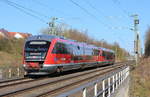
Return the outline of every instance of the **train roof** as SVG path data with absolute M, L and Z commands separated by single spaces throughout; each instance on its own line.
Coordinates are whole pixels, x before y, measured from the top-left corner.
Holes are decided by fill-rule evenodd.
M 96 45 L 89 44 L 82 42 L 78 42 L 75 40 L 67 39 L 63 37 L 52 35 L 36 35 L 32 36 L 28 37 L 29 38 L 25 41 L 38 40 L 42 40 L 51 41 L 51 40 L 56 38 L 65 40 L 77 43 L 77 45 L 82 45 L 82 44 L 89 48 L 101 49 L 101 50 L 110 52 L 114 53 L 114 51 L 109 49 L 104 48 L 95 46 Z
M 27 41 L 36 40 L 42 40 L 51 41 L 51 40 L 56 38 L 65 39 L 65 38 L 57 36 L 51 35 L 36 35 L 28 37 Z

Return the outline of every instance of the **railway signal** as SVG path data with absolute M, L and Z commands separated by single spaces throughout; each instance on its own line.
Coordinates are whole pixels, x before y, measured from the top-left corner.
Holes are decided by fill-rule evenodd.
M 140 55 L 141 56 L 140 52 L 141 54 L 140 40 L 140 38 L 138 29 L 139 21 L 138 16 L 139 15 L 135 14 L 131 16 L 134 18 L 134 28 L 132 29 L 135 33 L 134 47 L 135 56 L 136 62 L 136 66 L 139 60 Z

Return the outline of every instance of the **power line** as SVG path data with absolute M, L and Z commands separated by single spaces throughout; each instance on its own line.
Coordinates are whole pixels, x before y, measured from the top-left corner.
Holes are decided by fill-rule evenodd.
M 123 8 L 121 2 L 118 0 L 112 0 L 113 3 L 119 6 L 116 6 L 123 11 L 122 12 L 128 16 L 129 18 L 130 16 L 130 15 L 128 11 Z
M 47 16 L 42 13 L 38 12 L 34 10 L 23 6 L 14 2 L 8 0 L 4 0 L 11 3 L 21 8 L 29 11 L 40 16 L 44 16 L 42 17 L 50 19 L 49 18 L 49 16 Z
M 109 16 L 106 16 L 104 12 L 96 8 L 92 3 L 87 0 L 83 0 L 83 1 L 97 12 L 102 16 L 107 19 L 110 19 L 111 20 Z M 127 29 L 131 29 L 128 27 L 111 27 L 109 28 L 113 30 L 114 29 L 120 29 L 118 30 Z M 112 24 L 111 23 L 111 25 L 112 25 Z
M 98 9 L 92 4 L 88 1 L 87 0 L 83 0 L 83 1 L 96 11 L 101 15 L 106 18 L 107 18 L 107 17 L 104 12 Z
M 28 12 L 22 8 L 21 8 L 15 4 L 10 1 L 6 0 L 0 0 L 2 2 L 6 3 L 8 5 L 13 7 L 21 12 L 22 12 L 34 18 L 39 20 L 40 21 L 44 23 L 46 23 L 46 21 L 38 16 L 35 15 L 29 12 Z
M 78 7 L 82 10 L 87 14 L 93 18 L 93 19 L 98 20 L 98 22 L 102 23 L 104 25 L 109 28 L 111 28 L 109 26 L 100 20 L 99 21 L 99 17 L 98 19 L 95 15 L 92 14 L 86 9 L 80 5 L 76 2 L 72 0 L 69 0 L 69 1 Z
M 60 10 L 48 7 L 50 6 L 46 4 L 41 2 L 38 0 L 30 0 L 33 2 L 43 7 L 47 8 L 51 10 L 53 10 L 60 13 L 64 15 L 68 15 L 68 14 Z
M 92 3 L 87 0 L 83 0 L 84 2 L 92 8 L 97 12 L 100 13 L 98 14 L 102 16 L 106 19 L 107 19 L 111 20 L 108 15 L 107 17 L 104 12 L 96 8 Z M 114 27 L 110 27 L 110 29 L 112 28 Z M 112 25 L 112 24 L 111 23 L 111 25 Z
M 65 12 L 54 8 L 50 8 L 48 4 L 41 2 L 39 1 L 41 0 L 30 0 L 33 2 L 41 6 L 54 11 L 60 14 L 60 13 L 64 15 L 64 16 L 68 15 L 66 16 L 70 16 L 70 14 L 66 13 Z M 78 20 L 81 21 L 81 19 L 78 17 L 64 17 L 66 18 L 57 16 L 57 19 L 58 17 L 60 21 L 60 19 L 63 20 L 65 19 L 70 20 L 76 20 L 74 21 Z M 82 21 L 83 21 L 84 20 L 82 20 Z M 57 20 L 57 22 L 58 22 L 58 21 Z
M 96 8 L 92 3 L 87 0 L 83 0 L 84 2 L 92 8 L 98 13 L 100 14 L 98 15 L 100 15 L 107 19 L 112 20 L 112 18 L 114 18 L 113 16 L 109 16 L 105 15 L 105 13 L 101 10 Z M 115 16 L 116 19 L 118 17 Z M 118 18 L 120 18 L 119 16 Z
M 64 12 L 64 11 L 53 8 L 50 8 L 48 4 L 41 2 L 39 1 L 41 0 L 30 0 L 33 2 L 41 6 L 54 11 L 60 14 L 60 13 L 64 15 L 64 16 L 68 15 L 67 16 L 71 14 L 69 14 Z M 71 20 L 79 19 L 79 17 L 70 17 L 66 19 L 73 19 Z M 63 17 L 58 17 L 61 18 Z

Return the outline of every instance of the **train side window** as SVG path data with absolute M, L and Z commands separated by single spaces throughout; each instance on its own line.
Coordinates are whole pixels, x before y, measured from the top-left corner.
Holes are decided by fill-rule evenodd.
M 79 55 L 81 55 L 81 50 L 80 46 L 77 46 L 78 54 Z
M 84 55 L 84 48 L 83 47 L 79 47 L 81 48 L 80 51 L 81 55 Z
M 90 49 L 86 48 L 86 55 L 89 55 L 89 50 Z
M 66 44 L 62 43 L 58 43 L 60 42 L 56 43 L 52 52 L 52 53 L 59 54 L 69 54 L 69 52 Z
M 58 48 L 60 46 L 58 45 L 60 44 L 56 43 L 53 49 L 52 53 L 57 54 L 60 52 Z
M 64 44 L 63 43 L 59 43 L 61 44 L 61 54 L 66 54 L 66 49 Z
M 77 55 L 77 53 L 76 46 L 74 45 L 72 45 L 73 53 L 73 55 Z
M 104 58 L 105 56 L 105 52 L 103 50 L 102 55 Z
M 93 51 L 93 55 L 98 56 L 99 54 L 99 50 L 95 49 Z
M 109 59 L 108 56 L 109 55 L 108 52 L 104 51 L 103 50 L 103 54 L 101 55 L 103 55 L 105 59 Z
M 72 44 L 66 44 L 67 50 L 67 51 L 69 54 L 73 54 Z
M 80 50 L 80 48 L 81 47 L 77 46 L 78 50 Z

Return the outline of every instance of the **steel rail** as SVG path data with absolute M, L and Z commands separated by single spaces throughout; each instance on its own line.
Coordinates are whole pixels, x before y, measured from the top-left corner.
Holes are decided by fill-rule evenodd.
M 57 95 L 58 90 L 60 92 L 61 91 L 65 91 L 65 89 L 70 88 L 74 86 L 80 85 L 80 83 L 87 82 L 87 81 L 98 77 L 99 76 L 101 76 L 107 73 L 111 73 L 112 72 L 118 68 L 121 68 L 123 66 L 119 66 L 117 67 L 110 69 L 112 70 L 107 70 L 103 72 L 99 73 L 96 74 L 96 75 L 83 79 L 76 82 L 71 83 L 67 85 L 60 87 L 59 87 L 56 89 L 54 89 L 45 93 L 43 93 L 35 97 L 42 97 L 49 96 L 53 95 L 53 97 L 56 93 Z
M 26 78 L 21 78 L 23 79 L 19 79 L 8 81 L 5 82 L 5 81 L 1 83 L 0 84 L 0 88 L 3 88 L 8 86 L 12 86 L 20 84 L 29 82 L 34 81 L 36 81 L 34 79 Z
M 24 88 L 22 89 L 12 91 L 7 93 L 1 94 L 0 95 L 1 96 L 6 96 L 13 95 L 24 92 L 28 91 L 41 87 L 46 86 L 50 84 L 60 83 L 58 82 L 62 81 L 67 80 L 72 78 L 85 75 L 89 74 L 93 72 L 96 72 L 101 70 L 105 70 L 111 68 L 119 66 L 117 67 L 121 66 L 119 65 L 115 66 L 117 65 L 113 65 L 111 66 L 106 67 L 102 68 L 99 68 L 95 70 L 88 71 L 82 72 L 79 74 L 72 76 L 66 77 L 61 79 L 61 78 L 57 80 L 50 81 L 46 83 L 42 83 L 38 85 L 33 86 Z
M 20 80 L 24 79 L 24 77 L 20 77 L 22 78 L 16 78 L 4 80 L 0 80 L 0 84 L 8 82 Z

